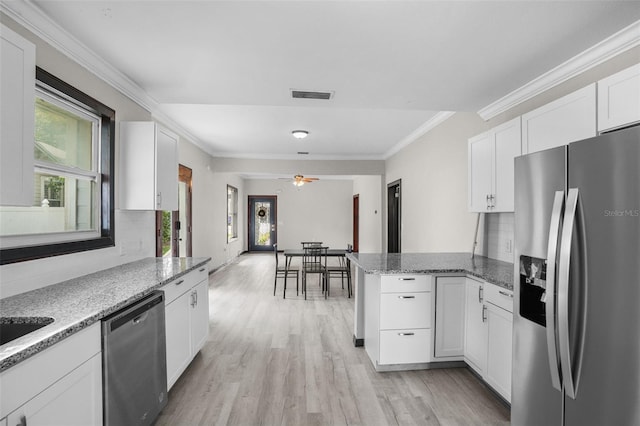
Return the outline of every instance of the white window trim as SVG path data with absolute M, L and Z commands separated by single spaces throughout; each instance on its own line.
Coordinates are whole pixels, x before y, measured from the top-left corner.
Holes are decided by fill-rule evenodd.
M 101 163 L 100 152 L 101 118 L 97 115 L 92 113 L 76 101 L 43 83 L 38 81 L 36 85 L 36 97 L 44 100 L 49 103 L 57 106 L 82 118 L 92 122 L 92 170 L 71 167 L 43 161 L 34 160 L 34 173 L 39 172 L 81 180 L 88 180 L 94 182 L 95 192 L 92 202 L 93 217 L 92 222 L 95 229 L 90 230 L 8 235 L 0 237 L 0 248 L 4 249 L 34 245 L 39 245 L 61 243 L 99 238 L 101 234 L 100 226 L 101 222 L 101 174 L 99 168 Z

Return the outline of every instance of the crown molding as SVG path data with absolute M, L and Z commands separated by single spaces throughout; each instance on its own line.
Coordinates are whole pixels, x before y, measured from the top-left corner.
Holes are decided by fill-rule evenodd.
M 625 51 L 640 45 L 640 20 L 632 24 L 570 59 L 496 101 L 478 111 L 478 113 L 484 120 L 488 120 L 532 98 L 537 95 L 558 85 L 604 62 Z
M 120 71 L 97 55 L 79 40 L 71 35 L 59 25 L 50 18 L 30 0 L 5 2 L 0 1 L 0 11 L 8 16 L 63 54 L 151 113 L 152 117 L 162 122 L 168 127 L 185 137 L 201 149 L 211 154 L 201 141 L 160 110 L 158 102 L 146 93 L 142 88 Z
M 454 111 L 440 111 L 402 140 L 395 145 L 384 154 L 383 159 L 387 159 L 398 152 L 403 148 L 407 146 L 443 122 L 454 114 Z

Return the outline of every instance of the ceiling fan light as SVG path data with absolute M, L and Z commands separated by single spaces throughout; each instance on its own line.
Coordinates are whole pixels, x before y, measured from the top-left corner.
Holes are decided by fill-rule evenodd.
M 292 130 L 292 135 L 297 139 L 303 139 L 307 137 L 309 133 L 308 131 L 304 130 L 294 130 L 293 132 Z
M 295 180 L 292 182 L 294 186 L 300 187 L 300 186 L 304 185 L 305 182 L 301 180 Z

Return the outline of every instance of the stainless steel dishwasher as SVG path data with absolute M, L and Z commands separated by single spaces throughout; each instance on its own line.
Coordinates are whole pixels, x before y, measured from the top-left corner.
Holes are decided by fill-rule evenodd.
M 103 319 L 102 328 L 104 425 L 109 426 L 151 425 L 167 402 L 166 354 L 164 292 L 155 292 L 150 295 Z

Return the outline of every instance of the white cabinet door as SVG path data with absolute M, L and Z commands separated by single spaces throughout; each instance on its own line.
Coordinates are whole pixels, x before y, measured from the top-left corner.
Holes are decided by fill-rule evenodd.
M 0 23 L 0 62 L 2 66 L 0 72 L 0 141 L 0 205 L 29 206 L 33 205 L 34 171 L 34 131 L 35 109 L 35 45 Z
M 468 196 L 469 210 L 475 212 L 486 212 L 490 210 L 490 199 L 492 192 L 492 175 L 493 165 L 492 161 L 493 151 L 493 136 L 489 131 L 468 140 Z
M 178 210 L 178 140 L 177 136 L 163 128 L 156 126 L 156 193 L 157 201 L 156 210 L 173 211 Z
M 192 298 L 193 300 L 191 308 L 191 338 L 192 346 L 191 351 L 193 356 L 203 347 L 209 335 L 209 315 L 208 280 L 204 280 L 192 289 Z
M 191 335 L 190 331 L 191 299 L 191 290 L 187 289 L 185 293 L 165 306 L 166 357 L 167 361 L 167 384 L 169 390 L 192 360 L 191 352 Z
M 31 426 L 59 425 L 72 426 L 102 425 L 102 359 L 101 354 L 97 354 L 30 400 L 7 417 L 8 425 L 19 425 L 23 424 Z
M 487 352 L 487 361 L 484 379 L 509 402 L 511 393 L 512 361 L 512 337 L 513 317 L 511 313 L 490 303 L 487 303 L 487 343 L 488 347 Z
M 120 122 L 120 195 L 120 208 L 128 210 L 156 210 L 173 211 L 178 210 L 178 156 L 177 152 L 178 140 L 177 136 L 153 122 Z
M 486 367 L 487 347 L 487 330 L 482 291 L 483 291 L 483 284 L 475 280 L 467 278 L 466 283 L 465 312 L 465 340 L 464 357 L 468 364 L 481 374 L 483 373 Z
M 465 308 L 465 299 L 466 279 L 463 277 L 438 277 L 436 280 L 436 307 L 435 340 L 435 357 L 443 357 L 462 356 L 464 352 Z
M 487 132 L 470 139 L 468 146 L 468 170 L 469 210 L 476 212 L 506 212 L 514 210 L 514 159 L 521 154 L 521 119 L 517 117 Z
M 514 194 L 515 182 L 514 161 L 517 156 L 521 155 L 521 121 L 519 117 L 494 128 L 493 131 L 494 137 L 493 196 L 494 194 L 492 212 L 514 212 Z
M 635 65 L 608 77 L 598 82 L 598 131 L 604 131 L 626 126 L 640 121 L 640 64 Z
M 583 139 L 596 136 L 596 84 L 592 84 L 523 115 L 522 120 L 522 131 L 523 155 L 563 145 Z

